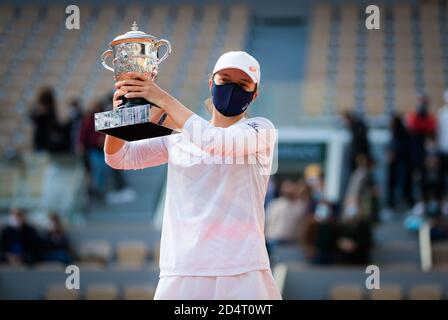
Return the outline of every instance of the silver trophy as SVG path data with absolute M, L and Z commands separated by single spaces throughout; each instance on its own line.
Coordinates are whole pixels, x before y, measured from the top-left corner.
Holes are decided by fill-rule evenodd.
M 166 40 L 157 38 L 138 30 L 137 22 L 134 22 L 130 31 L 113 39 L 110 44 L 111 49 L 105 51 L 101 56 L 101 60 L 104 67 L 113 72 L 115 80 L 119 81 L 133 78 L 128 74 L 131 72 L 138 72 L 145 78 L 156 79 L 159 68 L 159 64 L 166 59 L 171 52 L 171 44 Z M 127 141 L 131 141 L 144 139 L 171 134 L 175 131 L 173 123 L 169 117 L 157 106 L 143 98 L 134 98 L 126 99 L 124 96 L 119 99 L 123 100 L 123 104 L 114 110 L 95 114 L 95 130 Z M 166 47 L 165 52 L 162 57 L 159 57 L 159 49 L 164 46 Z M 111 56 L 113 67 L 109 66 L 106 59 Z

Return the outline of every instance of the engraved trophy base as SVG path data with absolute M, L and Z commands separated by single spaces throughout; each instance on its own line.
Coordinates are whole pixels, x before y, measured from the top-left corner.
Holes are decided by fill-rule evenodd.
M 99 113 L 95 113 L 95 130 L 118 138 L 127 141 L 134 141 L 168 135 L 179 132 L 171 127 L 163 125 L 166 120 L 167 116 L 159 107 L 148 104 L 146 100 L 142 101 L 141 99 L 134 100 L 129 99 L 125 105 L 114 110 Z
M 110 135 L 126 141 L 133 141 L 152 138 L 162 136 L 169 135 L 176 131 L 175 130 L 150 122 L 145 122 L 147 123 L 142 123 L 106 129 L 98 130 L 98 131 L 108 135 Z
M 122 96 L 118 99 L 122 100 L 123 103 L 118 107 L 122 108 L 120 107 L 126 108 L 135 106 L 139 105 L 143 105 L 150 104 L 150 102 L 143 98 L 129 98 L 129 99 L 124 96 Z M 152 104 L 150 105 L 154 106 L 156 105 Z

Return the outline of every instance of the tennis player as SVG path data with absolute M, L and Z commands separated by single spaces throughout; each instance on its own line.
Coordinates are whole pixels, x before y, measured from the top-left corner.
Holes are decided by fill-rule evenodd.
M 255 58 L 243 51 L 232 51 L 224 54 L 218 59 L 209 82 L 213 105 L 211 121 L 206 120 L 194 113 L 151 80 L 146 80 L 135 74 L 136 80 L 117 81 L 113 101 L 114 109 L 122 103 L 119 97 L 134 98 L 141 97 L 159 106 L 182 132 L 178 134 L 131 142 L 127 142 L 111 136 L 106 137 L 104 149 L 107 164 L 116 169 L 137 169 L 168 164 L 167 188 L 160 248 L 160 277 L 154 299 L 282 299 L 271 271 L 264 236 L 264 201 L 269 177 L 265 168 L 272 165 L 274 148 L 278 136 L 266 133 L 275 131 L 273 124 L 264 117 L 246 118 L 247 107 L 257 97 L 260 80 L 260 66 Z

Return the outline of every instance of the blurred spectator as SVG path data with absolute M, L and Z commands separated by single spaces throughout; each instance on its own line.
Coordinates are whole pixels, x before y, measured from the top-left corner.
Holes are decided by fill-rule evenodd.
M 271 252 L 276 245 L 297 243 L 302 234 L 303 220 L 307 212 L 310 197 L 308 187 L 302 182 L 294 182 L 290 180 L 286 180 L 282 182 L 280 189 L 280 197 L 273 200 L 267 208 L 266 217 L 266 235 L 268 251 Z
M 372 222 L 376 222 L 376 214 L 379 208 L 375 204 L 377 201 L 377 196 L 371 172 L 371 162 L 365 154 L 358 154 L 356 161 L 356 169 L 351 175 L 344 201 L 344 205 L 338 232 L 337 248 L 340 261 L 345 264 L 368 264 L 370 260 L 370 252 L 372 245 Z
M 343 118 L 346 126 L 350 133 L 349 154 L 349 171 L 350 173 L 355 169 L 356 165 L 356 157 L 360 154 L 365 154 L 369 159 L 371 155 L 370 150 L 370 146 L 368 138 L 368 129 L 362 118 L 356 115 L 352 112 L 348 111 L 344 113 Z
M 419 185 L 420 189 L 419 191 L 421 196 L 423 195 L 424 191 L 423 181 L 424 165 L 426 155 L 425 150 L 425 144 L 428 137 L 433 137 L 436 131 L 436 119 L 429 111 L 429 98 L 423 95 L 419 97 L 417 106 L 415 111 L 408 113 L 406 119 L 406 123 L 411 136 L 411 159 L 413 178 L 413 183 Z
M 124 203 L 132 201 L 137 197 L 135 191 L 129 188 L 125 179 L 124 179 L 122 171 L 110 168 L 105 162 L 103 147 L 104 146 L 105 134 L 95 131 L 94 118 L 95 113 L 105 111 L 107 105 L 104 99 L 100 99 L 94 103 L 90 112 L 85 115 L 82 121 L 79 136 L 78 152 L 82 155 L 85 160 L 86 168 L 90 178 L 89 194 L 101 200 L 105 200 L 111 204 Z M 113 191 L 106 194 L 106 184 L 108 178 L 112 178 Z
M 416 110 L 407 114 L 406 122 L 407 120 L 407 125 L 412 134 L 416 134 L 425 137 L 429 137 L 435 135 L 436 125 L 436 118 L 429 111 L 429 107 L 430 101 L 428 97 L 424 95 L 420 95 L 418 99 Z
M 37 99 L 32 108 L 30 116 L 34 126 L 33 145 L 35 151 L 48 151 L 53 152 L 63 150 L 64 140 L 64 136 L 58 122 L 55 97 L 52 88 L 44 88 L 38 95 Z
M 309 187 L 311 192 L 311 197 L 314 203 L 315 204 L 323 199 L 324 195 L 323 174 L 320 165 L 316 164 L 310 164 L 305 167 L 304 174 L 304 178 L 306 183 Z
M 428 204 L 427 215 L 429 219 L 430 231 L 431 240 L 433 241 L 444 240 L 448 240 L 448 199 L 445 197 L 444 201 L 435 201 L 431 204 L 432 203 Z
M 439 110 L 437 116 L 437 139 L 438 147 L 440 154 L 440 174 L 443 178 L 442 184 L 442 188 L 441 192 L 444 194 L 448 194 L 448 184 L 447 180 L 448 174 L 448 89 L 444 94 L 444 104 Z
M 427 138 L 425 145 L 425 149 L 424 168 L 422 177 L 423 195 L 423 199 L 426 203 L 428 196 L 428 194 L 432 194 L 440 202 L 443 196 L 442 192 L 444 177 L 440 174 L 441 168 L 441 164 L 436 142 L 433 138 Z
M 368 218 L 364 217 L 361 213 L 358 204 L 354 202 L 350 202 L 342 217 L 342 222 L 339 227 L 337 244 L 338 254 L 341 263 L 346 264 L 356 264 L 365 265 L 370 263 L 370 252 L 372 248 L 372 228 L 371 223 Z
M 109 167 L 110 177 L 111 175 L 112 181 L 113 191 L 108 193 L 106 199 L 109 204 L 127 203 L 128 202 L 134 201 L 137 196 L 136 191 L 130 188 L 124 176 L 124 171 L 115 169 Z M 105 95 L 102 101 L 105 111 L 113 109 L 111 103 L 113 99 L 113 95 L 114 91 L 109 92 L 111 93 Z
M 68 237 L 63 227 L 62 223 L 58 214 L 53 212 L 49 214 L 49 229 L 45 233 L 43 239 L 43 260 L 47 261 L 51 261 L 60 262 L 66 264 L 70 264 L 72 260 L 70 246 Z
M 84 117 L 82 121 L 79 136 L 79 140 L 78 151 L 87 157 L 90 170 L 90 180 L 91 182 L 89 190 L 90 194 L 102 200 L 105 195 L 106 189 L 106 179 L 109 168 L 105 162 L 103 149 L 105 137 L 105 135 L 99 132 L 95 131 L 94 122 L 94 113 L 101 112 L 104 110 L 103 103 L 100 101 L 96 101 L 93 105 L 90 111 Z
M 427 138 L 425 145 L 425 154 L 422 173 L 421 174 L 421 185 L 422 193 L 420 201 L 415 204 L 412 209 L 411 214 L 405 221 L 405 225 L 408 230 L 417 231 L 425 219 L 430 219 L 439 217 L 441 214 L 442 202 L 444 198 L 444 195 L 442 191 L 443 181 L 445 177 L 440 174 L 441 169 L 440 160 L 436 142 L 433 138 Z
M 352 214 L 348 211 L 352 209 L 352 204 L 357 204 L 359 214 L 363 217 L 373 222 L 377 220 L 376 215 L 378 210 L 376 186 L 373 180 L 371 169 L 372 162 L 363 154 L 358 154 L 356 161 L 356 170 L 351 174 L 345 195 L 344 200 L 342 216 L 349 215 Z
M 25 212 L 21 209 L 13 208 L 10 212 L 8 219 L 8 224 L 2 231 L 0 239 L 0 243 L 1 251 L 4 252 L 4 258 L 8 264 L 14 265 L 27 264 L 33 263 L 39 260 L 41 251 L 41 240 L 35 228 L 28 224 L 26 220 Z
M 411 231 L 417 232 L 425 221 L 429 222 L 431 240 L 435 241 L 448 239 L 448 202 L 440 200 L 434 192 L 430 190 L 426 195 L 425 201 L 417 203 L 413 208 L 410 215 L 404 221 L 405 228 Z
M 312 215 L 309 215 L 305 221 L 304 226 L 303 246 L 308 259 L 315 264 L 332 264 L 336 262 L 336 247 L 337 233 L 338 231 L 333 206 L 326 201 L 322 200 L 318 202 Z
M 67 126 L 67 130 L 70 138 L 70 150 L 72 153 L 76 153 L 76 149 L 78 144 L 78 139 L 82 122 L 83 116 L 83 109 L 79 100 L 75 98 L 70 101 L 69 106 Z
M 411 140 L 409 135 L 400 116 L 395 114 L 392 119 L 390 127 L 391 135 L 391 140 L 388 149 L 387 165 L 388 175 L 388 189 L 386 203 L 386 205 L 390 208 L 395 210 L 397 201 L 400 203 L 403 199 L 409 206 L 413 204 L 412 191 L 412 176 L 411 153 Z

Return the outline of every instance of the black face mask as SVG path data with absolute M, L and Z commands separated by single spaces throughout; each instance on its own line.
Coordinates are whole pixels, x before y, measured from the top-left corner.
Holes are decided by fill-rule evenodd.
M 248 92 L 244 90 L 238 85 L 234 83 L 229 83 L 221 85 L 217 85 L 213 81 L 212 89 L 212 93 L 213 103 L 216 108 L 222 115 L 230 117 L 239 115 L 243 113 L 248 107 L 254 96 L 255 92 Z

